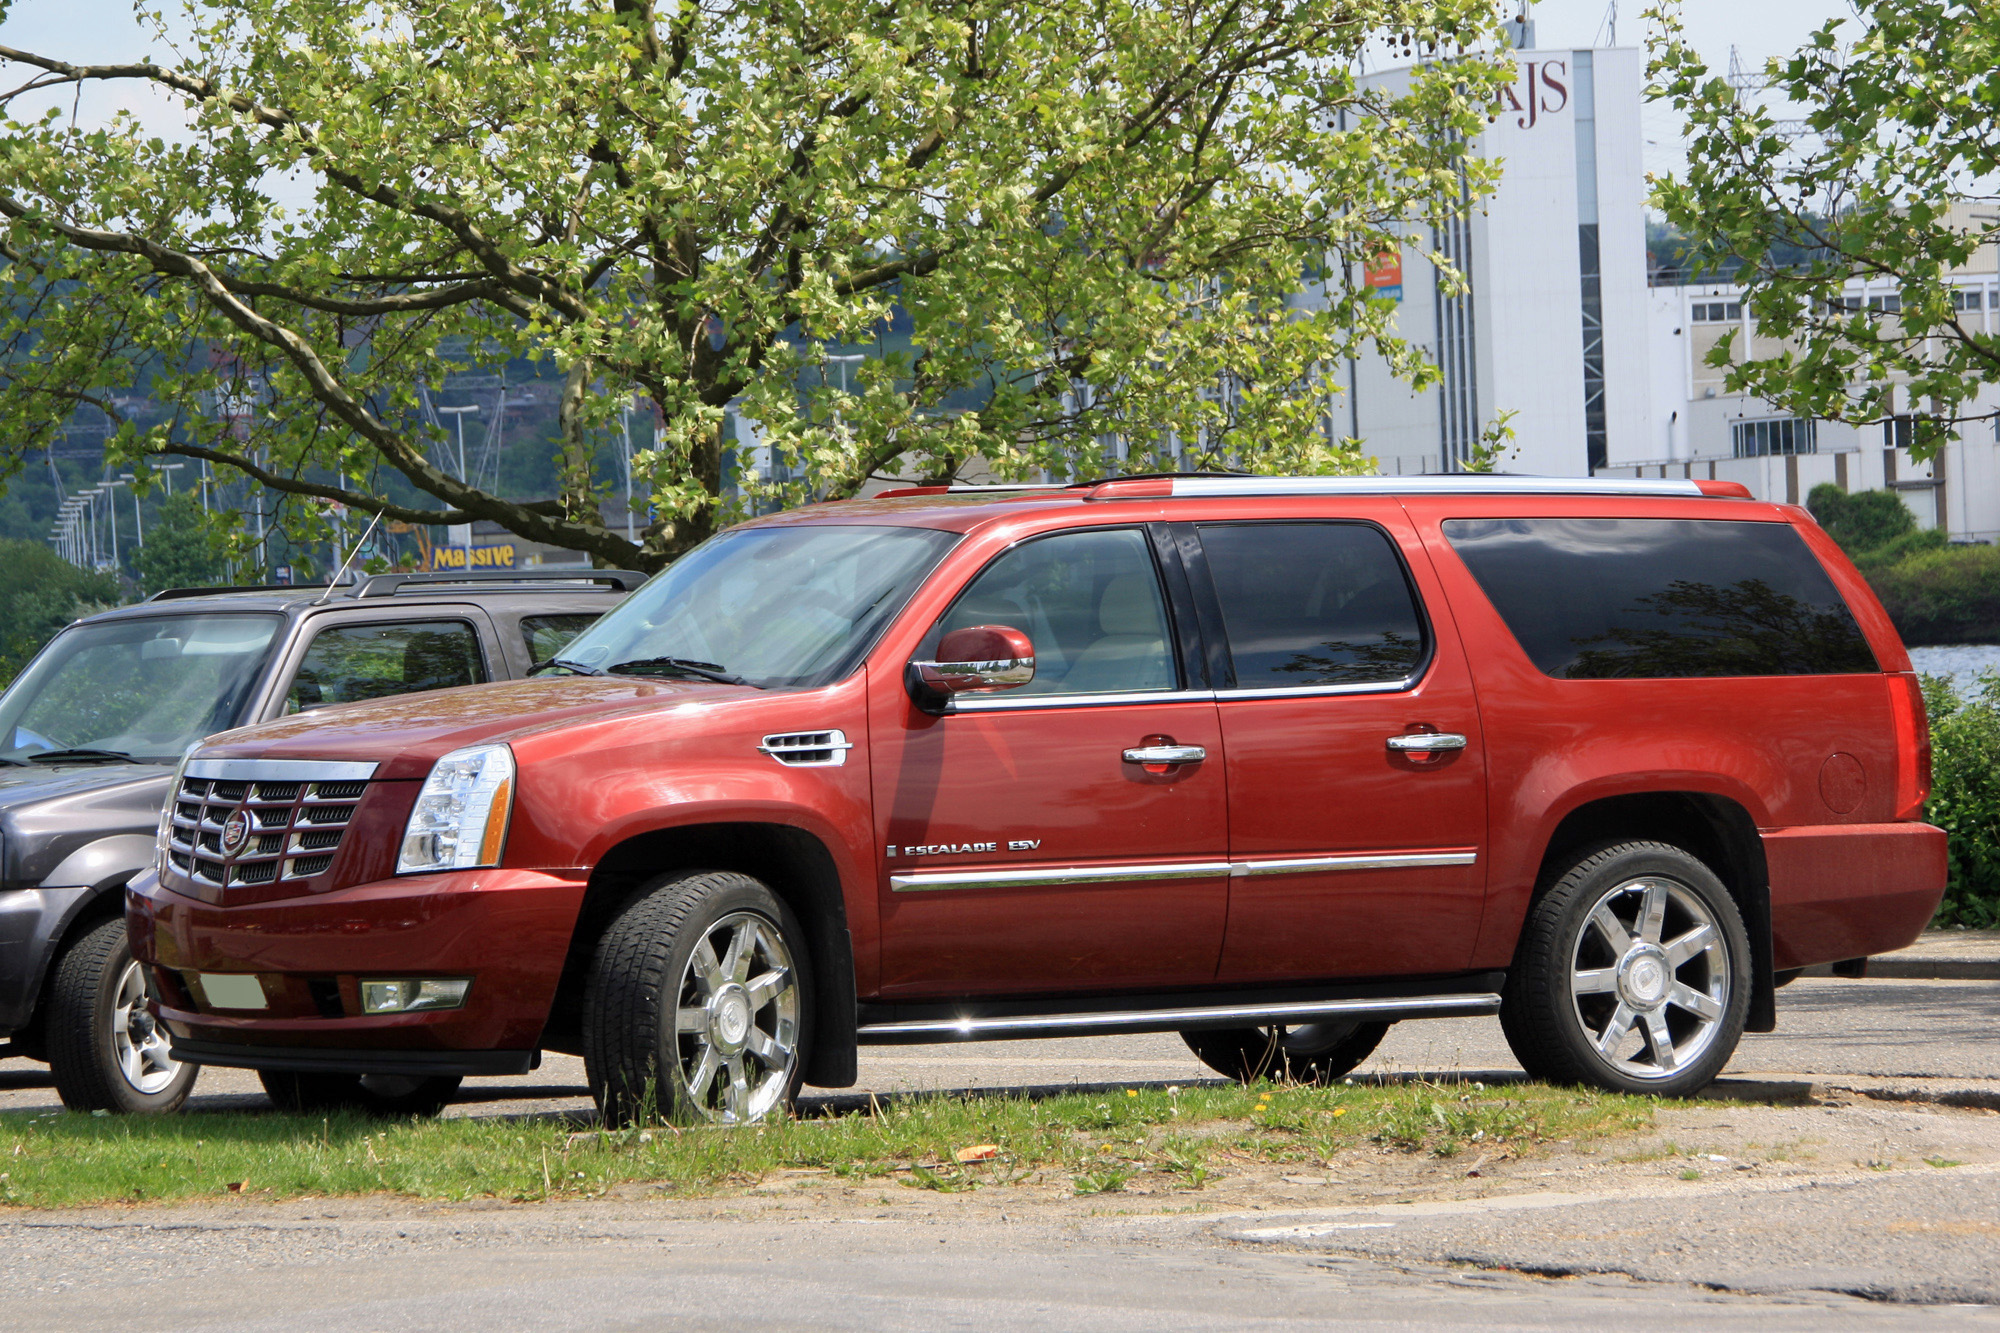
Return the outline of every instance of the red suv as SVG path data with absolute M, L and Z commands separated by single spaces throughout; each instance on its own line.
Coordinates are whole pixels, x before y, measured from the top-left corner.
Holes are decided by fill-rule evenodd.
M 1914 940 L 1945 885 L 1945 835 L 1917 819 L 1928 788 L 1928 733 L 1916 676 L 1877 599 L 1803 509 L 1754 501 L 1732 483 L 1457 477 L 1310 479 L 1175 476 L 1048 488 L 910 491 L 756 519 L 691 552 L 583 634 L 540 677 L 319 712 L 215 737 L 186 759 L 162 821 L 158 867 L 128 892 L 134 951 L 152 964 L 177 1059 L 257 1069 L 280 1105 L 437 1106 L 464 1075 L 527 1072 L 545 1048 L 581 1054 L 607 1118 L 656 1111 L 746 1121 L 780 1108 L 801 1084 L 852 1085 L 858 1044 L 1175 1030 L 1216 1070 L 1325 1080 L 1354 1067 L 1398 1019 L 1497 1013 L 1523 1066 L 1545 1079 L 1682 1095 L 1713 1079 L 1744 1032 L 1774 1026 L 1773 988 L 1807 965 L 1859 959 Z M 276 838 L 287 858 L 276 878 L 238 859 Z

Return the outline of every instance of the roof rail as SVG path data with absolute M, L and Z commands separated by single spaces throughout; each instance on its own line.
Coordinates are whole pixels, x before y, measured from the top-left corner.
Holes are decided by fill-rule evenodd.
M 420 590 L 457 585 L 503 585 L 483 587 L 487 591 L 542 591 L 541 585 L 558 582 L 588 582 L 602 585 L 620 592 L 630 592 L 644 583 L 649 576 L 638 571 L 619 569 L 600 569 L 583 566 L 547 566 L 524 570 L 453 571 L 377 574 L 362 579 L 353 595 L 356 600 L 393 596 L 406 589 Z
M 201 587 L 181 587 L 165 589 L 147 598 L 147 602 L 154 602 L 237 593 L 262 592 L 297 592 L 323 590 L 329 585 L 323 584 L 278 584 L 232 585 Z
M 1654 479 L 1547 477 L 1498 474 L 1441 474 L 1414 476 L 1257 476 L 1245 475 L 1165 476 L 1114 478 L 1085 488 L 1085 500 L 1283 495 L 1316 495 L 1333 496 L 1454 494 L 1719 497 L 1748 498 L 1748 491 L 1741 484 L 1692 479 Z

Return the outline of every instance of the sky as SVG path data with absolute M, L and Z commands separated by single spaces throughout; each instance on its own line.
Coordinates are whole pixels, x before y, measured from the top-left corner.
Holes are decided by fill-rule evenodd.
M 149 38 L 134 18 L 131 0 L 15 0 L 8 17 L 0 23 L 0 44 L 81 63 L 133 60 L 150 52 L 165 64 L 168 53 Z M 1832 17 L 1852 17 L 1849 0 L 1683 0 L 1683 14 L 1690 38 L 1718 72 L 1726 69 L 1731 47 L 1737 47 L 1747 68 L 1760 68 L 1767 57 L 1789 53 L 1803 43 L 1809 33 Z M 1548 48 L 1612 45 L 1612 14 L 1617 45 L 1641 45 L 1645 39 L 1644 0 L 1541 0 L 1533 5 L 1537 46 Z M 1649 104 L 1643 111 L 1649 172 L 1675 173 L 1685 162 L 1677 121 L 1666 109 Z M 176 116 L 165 98 L 126 91 L 118 95 L 144 98 L 131 104 L 166 131 Z M 113 109 L 112 94 L 84 94 L 81 106 L 87 119 L 100 119 Z M 177 13 L 181 0 L 167 0 Z

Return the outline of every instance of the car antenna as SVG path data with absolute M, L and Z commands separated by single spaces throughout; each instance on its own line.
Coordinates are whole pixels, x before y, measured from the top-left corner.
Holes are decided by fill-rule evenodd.
M 329 582 L 326 590 L 312 605 L 316 606 L 321 605 L 332 596 L 341 579 L 381 520 L 382 511 L 378 509 L 361 537 L 350 551 L 333 577 Z

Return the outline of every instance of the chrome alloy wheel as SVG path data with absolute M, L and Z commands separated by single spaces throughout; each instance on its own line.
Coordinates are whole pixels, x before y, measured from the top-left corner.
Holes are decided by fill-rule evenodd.
M 1631 1078 L 1665 1080 L 1699 1058 L 1715 1040 L 1729 1006 L 1730 969 L 1722 931 L 1701 899 L 1692 890 L 1670 878 L 1651 876 L 1624 881 L 1603 894 L 1589 912 L 1575 942 L 1570 971 L 1570 995 L 1585 1038 L 1608 1065 Z
M 763 916 L 738 911 L 723 917 L 710 926 L 693 950 L 680 983 L 675 1022 L 681 1090 L 689 1109 L 709 1119 L 730 1124 L 759 1120 L 784 1101 L 798 1057 L 799 1000 L 794 963 L 777 926 Z
M 139 1093 L 151 1096 L 164 1090 L 179 1075 L 182 1066 L 171 1058 L 169 1038 L 148 1008 L 148 990 L 143 967 L 136 961 L 128 963 L 120 977 L 110 1013 L 113 1053 L 124 1080 Z

